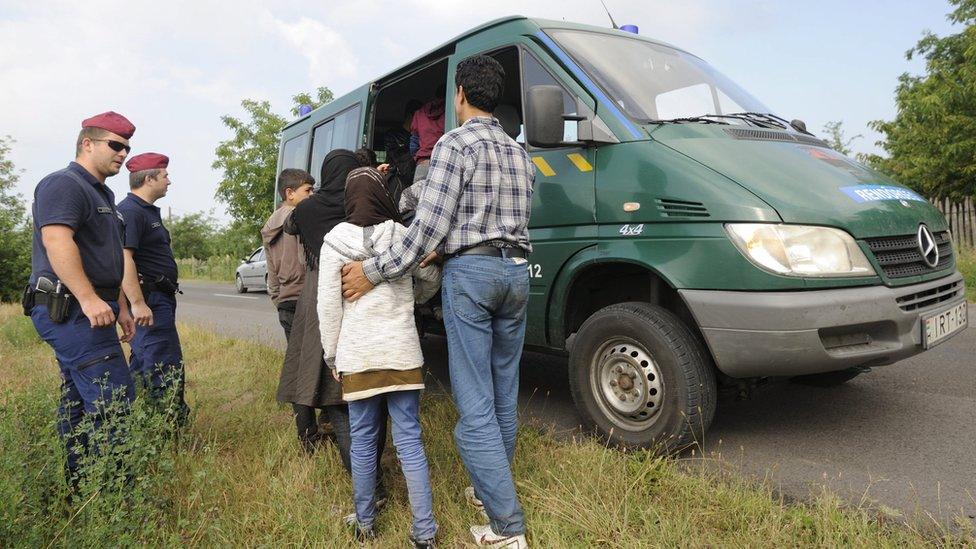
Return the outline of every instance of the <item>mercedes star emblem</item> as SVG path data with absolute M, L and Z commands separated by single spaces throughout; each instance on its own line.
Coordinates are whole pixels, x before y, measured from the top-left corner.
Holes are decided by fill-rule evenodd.
M 917 234 L 917 242 L 924 261 L 928 266 L 933 268 L 937 266 L 940 256 L 938 246 L 935 241 L 934 235 L 926 225 L 923 224 L 919 226 Z

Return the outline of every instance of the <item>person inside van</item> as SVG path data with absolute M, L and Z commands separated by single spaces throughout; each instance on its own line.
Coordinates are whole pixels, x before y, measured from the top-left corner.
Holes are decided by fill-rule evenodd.
M 411 134 L 410 130 L 414 114 L 423 104 L 418 100 L 412 99 L 407 102 L 404 112 L 404 118 L 402 124 L 389 129 L 384 135 L 385 161 L 389 166 L 387 186 L 394 200 L 397 205 L 404 189 L 410 186 L 413 182 L 415 167 L 413 155 L 410 149 Z
M 362 540 L 375 538 L 373 527 L 377 512 L 375 491 L 377 475 L 378 437 L 385 429 L 387 413 L 392 421 L 394 443 L 406 482 L 413 518 L 411 541 L 415 547 L 432 547 L 437 526 L 433 516 L 432 493 L 426 457 L 422 443 L 419 415 L 419 395 L 424 386 L 422 369 L 423 357 L 414 318 L 414 303 L 428 300 L 439 289 L 439 268 L 433 265 L 415 269 L 412 274 L 385 285 L 356 303 L 344 302 L 341 290 L 341 269 L 347 263 L 379 255 L 402 237 L 406 230 L 381 173 L 373 168 L 359 168 L 351 172 L 346 183 L 346 222 L 339 224 L 326 235 L 321 248 L 317 305 L 324 356 L 337 382 L 341 379 L 342 397 L 348 404 L 351 433 L 351 461 L 355 518 L 357 536 Z
M 363 159 L 350 150 L 339 149 L 331 152 L 324 159 L 320 174 L 320 188 L 307 199 L 298 204 L 284 227 L 285 233 L 297 235 L 301 241 L 307 270 L 304 285 L 298 298 L 291 334 L 288 343 L 277 394 L 278 401 L 292 403 L 295 411 L 299 437 L 305 450 L 310 453 L 321 438 L 315 416 L 315 409 L 321 410 L 331 423 L 342 462 L 347 471 L 351 472 L 349 423 L 348 408 L 342 398 L 340 387 L 326 369 L 321 345 L 320 324 L 317 309 L 320 252 L 324 236 L 345 219 L 345 179 L 351 171 L 362 166 Z M 381 456 L 386 436 L 384 421 L 379 433 L 377 459 Z M 378 492 L 386 492 L 381 483 Z
M 411 134 L 417 138 L 418 147 L 414 155 L 416 167 L 414 175 L 414 182 L 425 178 L 429 170 L 429 163 L 434 146 L 444 133 L 445 123 L 445 103 L 446 85 L 442 84 L 437 87 L 434 98 L 430 100 L 414 113 L 411 124 Z

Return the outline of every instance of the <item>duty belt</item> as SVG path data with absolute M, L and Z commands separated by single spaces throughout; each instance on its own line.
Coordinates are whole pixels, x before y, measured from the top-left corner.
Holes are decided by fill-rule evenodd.
M 174 295 L 177 293 L 182 293 L 179 289 L 178 283 L 171 282 L 167 277 L 159 281 L 152 281 L 141 277 L 140 283 L 143 293 L 156 292 L 164 293 L 170 295 Z
M 56 296 L 40 291 L 30 291 L 30 306 L 43 305 L 48 305 L 49 301 Z M 94 288 L 96 295 L 101 299 L 107 301 L 117 301 L 119 297 L 119 288 Z

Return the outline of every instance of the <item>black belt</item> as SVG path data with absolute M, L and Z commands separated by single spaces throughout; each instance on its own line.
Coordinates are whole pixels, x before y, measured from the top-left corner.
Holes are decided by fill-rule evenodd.
M 107 301 L 118 301 L 119 295 L 119 288 L 94 288 L 96 295 L 101 299 Z M 31 293 L 32 305 L 48 305 L 51 295 L 45 292 L 33 291 Z
M 164 285 L 145 279 L 140 282 L 141 288 L 144 294 L 152 292 L 158 292 L 170 295 L 174 295 L 179 292 L 180 294 L 179 286 L 177 283 L 174 288 L 172 283 L 168 282 Z
M 507 258 L 526 258 L 526 253 L 524 249 L 517 247 L 499 247 L 488 245 L 479 245 L 467 248 L 450 255 L 453 257 L 464 255 L 477 255 L 498 257 Z

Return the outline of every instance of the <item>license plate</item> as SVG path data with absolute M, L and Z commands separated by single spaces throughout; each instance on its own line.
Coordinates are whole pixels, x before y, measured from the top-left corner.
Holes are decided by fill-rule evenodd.
M 922 317 L 922 325 L 923 347 L 928 349 L 946 340 L 967 327 L 968 319 L 967 304 L 963 302 L 941 311 Z

